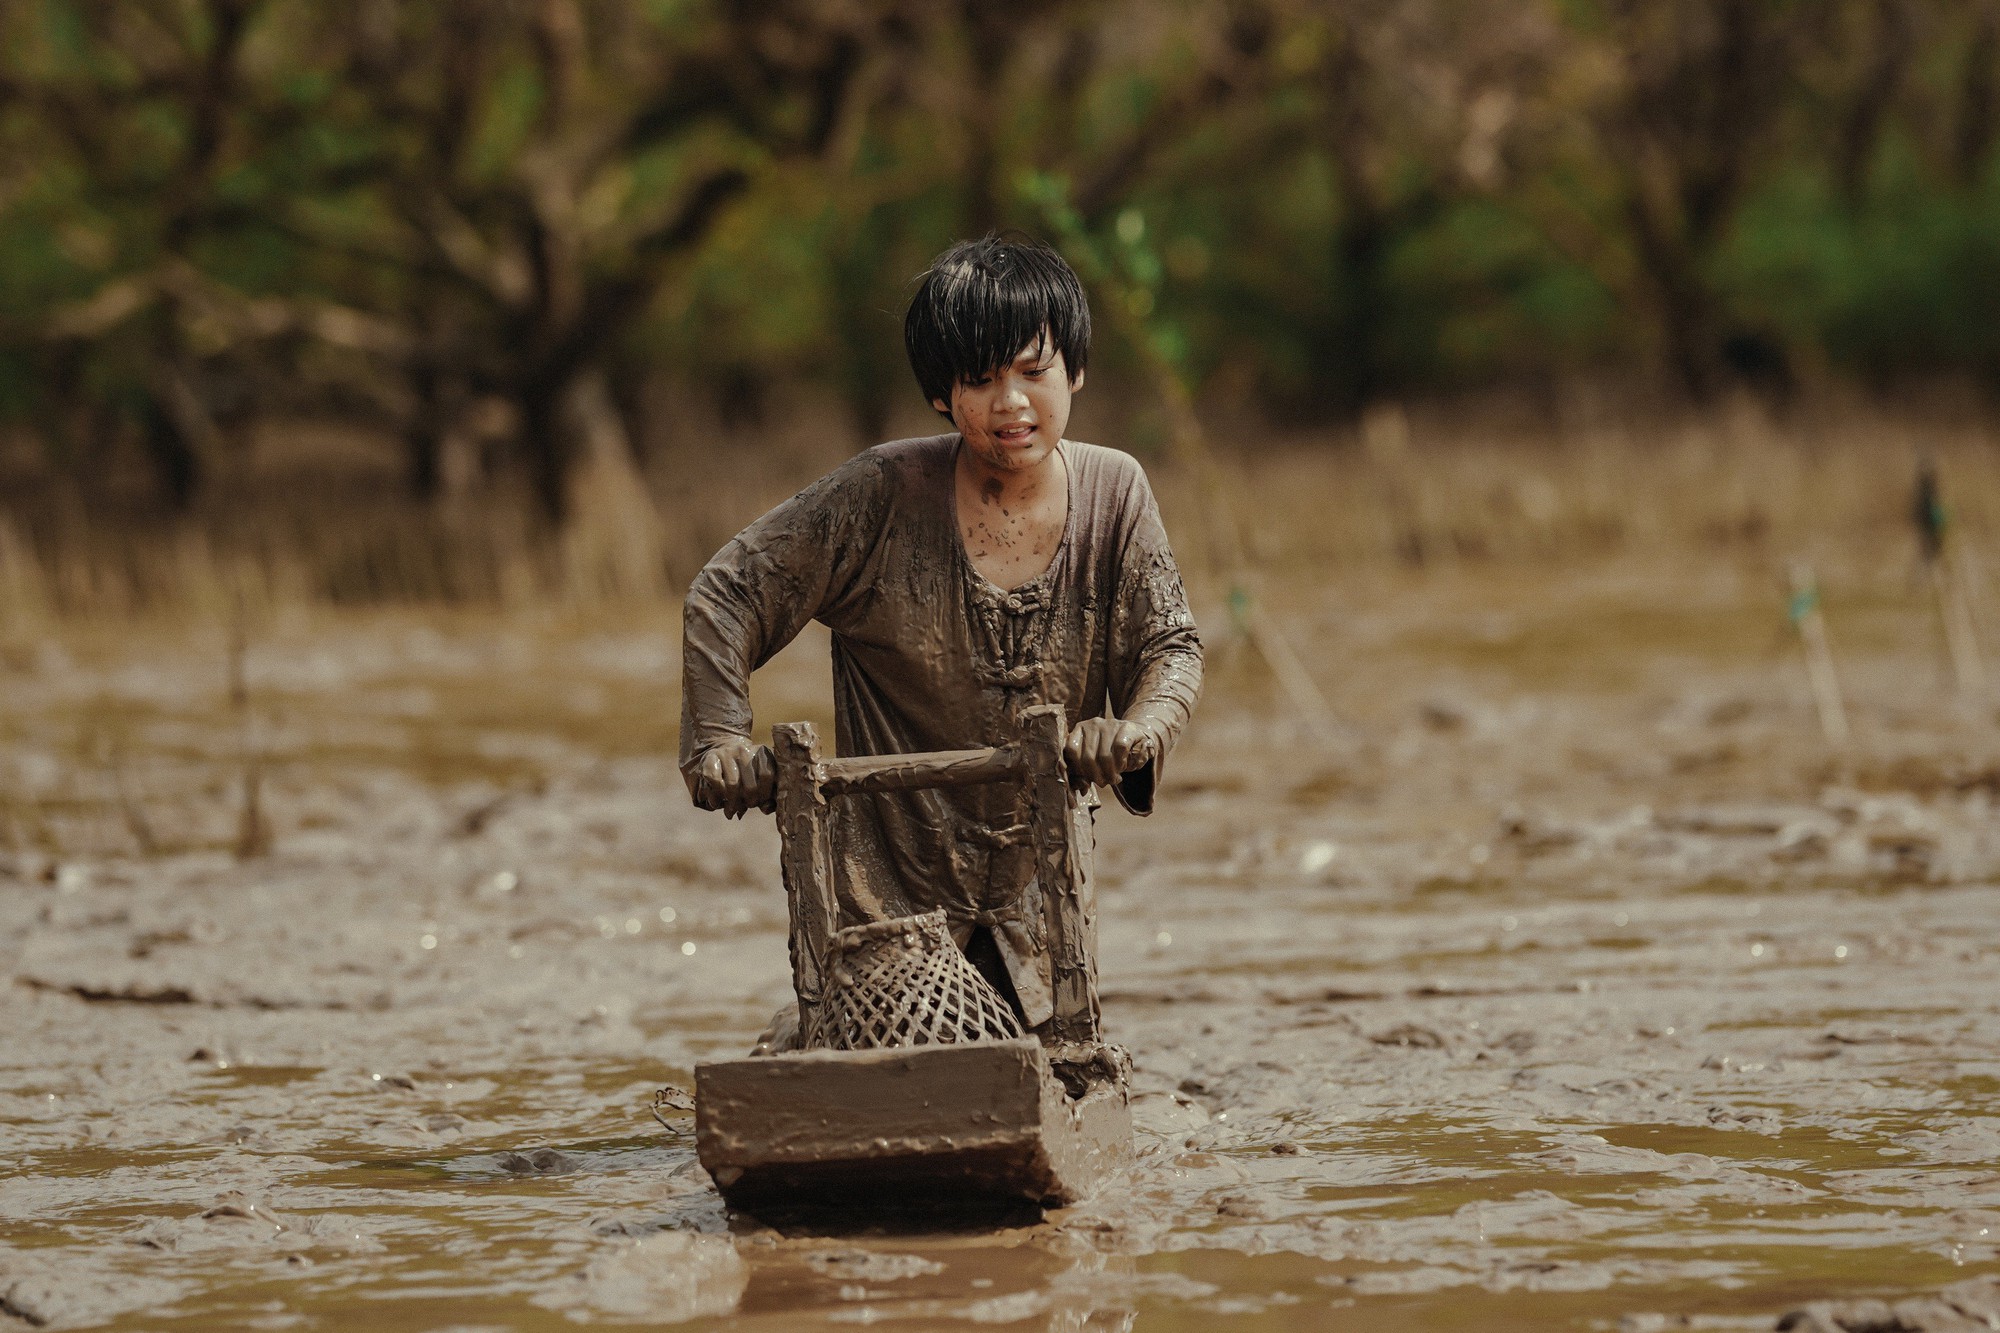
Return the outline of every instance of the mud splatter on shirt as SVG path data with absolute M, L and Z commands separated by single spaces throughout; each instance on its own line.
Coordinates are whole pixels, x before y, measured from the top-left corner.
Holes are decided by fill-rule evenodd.
M 752 737 L 748 677 L 816 618 L 831 628 L 836 752 L 845 756 L 970 748 L 1005 743 L 1015 709 L 1030 703 L 1058 703 L 1072 721 L 1106 714 L 1147 723 L 1170 750 L 1200 695 L 1201 645 L 1153 495 L 1138 462 L 1117 450 L 1064 441 L 1070 504 L 1064 535 L 1047 570 L 1023 587 L 1003 591 L 974 570 L 958 532 L 953 483 L 957 434 L 892 442 L 867 450 L 747 527 L 699 573 L 686 596 L 681 762 L 686 774 L 719 742 Z M 944 908 L 960 941 L 978 924 L 991 928 L 1031 1024 L 1046 1018 L 1048 987 L 1025 804 L 1017 790 L 996 786 L 854 797 L 835 803 L 835 875 L 845 923 Z M 1150 812 L 1158 760 L 1123 781 L 1120 796 L 1136 814 Z M 1092 801 L 1080 805 L 1078 851 L 1087 876 Z

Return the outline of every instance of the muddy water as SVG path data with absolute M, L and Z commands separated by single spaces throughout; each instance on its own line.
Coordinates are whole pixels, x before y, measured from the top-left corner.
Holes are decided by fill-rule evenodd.
M 979 1324 L 1059 1329 L 1760 1327 L 1809 1297 L 1922 1290 L 2000 1267 L 2000 836 L 1991 814 L 2000 761 L 1992 713 L 1950 699 L 1922 607 L 1890 585 L 1833 608 L 1858 741 L 1845 757 L 1823 748 L 1768 585 L 1721 568 L 1384 580 L 1270 595 L 1345 718 L 1326 745 L 1272 708 L 1263 665 L 1229 649 L 1154 821 L 1102 815 L 1104 1010 L 1139 1062 L 1140 1160 L 1129 1181 L 1041 1226 L 994 1233 L 788 1238 L 726 1216 L 693 1159 L 686 1116 L 664 1130 L 645 1113 L 650 1092 L 713 1052 L 739 1052 L 787 992 L 773 831 L 692 812 L 672 768 L 672 620 L 297 619 L 256 628 L 248 724 L 226 708 L 220 632 L 73 631 L 7 645 L 0 680 L 0 1146 L 0 1310 L 53 1327 L 563 1328 L 578 1320 L 745 1328 Z M 824 716 L 811 648 L 772 669 L 762 717 Z M 245 752 L 255 752 L 273 853 L 237 861 Z

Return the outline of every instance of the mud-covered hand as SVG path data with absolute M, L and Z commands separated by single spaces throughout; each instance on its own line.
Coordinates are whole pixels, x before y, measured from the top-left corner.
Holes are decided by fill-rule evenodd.
M 1070 731 L 1064 750 L 1072 782 L 1078 785 L 1112 785 L 1125 773 L 1140 769 L 1156 755 L 1157 742 L 1151 729 L 1141 723 L 1110 718 L 1093 718 L 1079 722 Z
M 722 811 L 731 819 L 741 818 L 752 807 L 769 814 L 775 809 L 776 767 L 772 750 L 745 740 L 722 742 L 703 755 L 688 781 L 695 805 L 701 809 Z

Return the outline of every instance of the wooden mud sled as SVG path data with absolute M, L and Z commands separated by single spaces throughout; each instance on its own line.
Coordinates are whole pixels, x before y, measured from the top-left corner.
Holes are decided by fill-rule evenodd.
M 755 1213 L 888 1210 L 957 1212 L 1067 1204 L 1082 1199 L 1132 1159 L 1125 1053 L 1102 1043 L 1072 831 L 1072 799 L 1063 753 L 1066 724 L 1059 706 L 1023 709 L 1013 743 L 991 749 L 823 760 L 810 723 L 774 727 L 778 816 L 802 1050 L 703 1063 L 695 1068 L 698 1157 L 731 1207 Z M 1046 945 L 1052 962 L 1054 1014 L 1041 1037 L 1023 1033 L 1015 1013 L 951 942 L 942 912 L 840 930 L 830 872 L 830 803 L 848 795 L 1014 782 L 1026 788 Z

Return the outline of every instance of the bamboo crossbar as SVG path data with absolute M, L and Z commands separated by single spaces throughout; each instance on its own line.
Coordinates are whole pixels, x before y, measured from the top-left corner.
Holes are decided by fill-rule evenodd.
M 1025 760 L 1017 747 L 1009 746 L 909 755 L 858 756 L 825 760 L 821 766 L 820 791 L 827 797 L 919 789 L 968 786 L 1018 779 L 1025 770 Z

